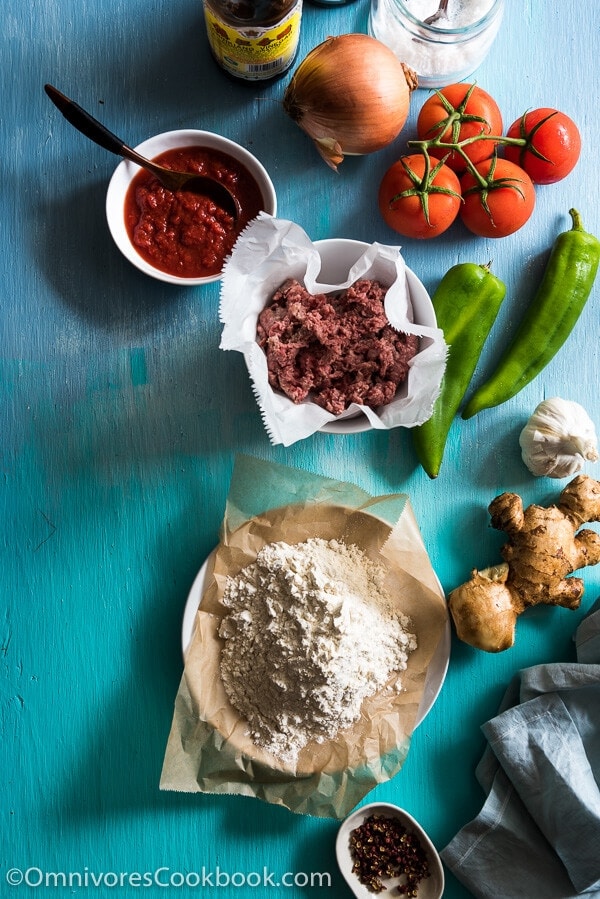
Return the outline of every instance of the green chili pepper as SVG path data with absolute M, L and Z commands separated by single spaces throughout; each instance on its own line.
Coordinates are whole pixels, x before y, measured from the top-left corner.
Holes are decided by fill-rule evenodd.
M 463 410 L 462 417 L 466 419 L 487 408 L 494 407 L 510 399 L 531 382 L 550 361 L 562 346 L 574 327 L 590 295 L 596 276 L 600 259 L 600 240 L 583 230 L 580 214 L 571 208 L 572 228 L 558 235 L 553 246 L 542 280 L 511 342 L 491 377 L 475 391 Z
M 449 346 L 446 367 L 439 396 L 435 403 L 432 416 L 424 424 L 412 429 L 413 441 L 417 455 L 422 466 L 432 479 L 438 475 L 450 427 L 465 394 L 489 332 L 495 320 L 506 291 L 505 285 L 490 271 L 490 267 L 471 263 L 461 263 L 454 266 L 444 275 L 432 297 L 438 326 L 442 329 L 446 342 Z

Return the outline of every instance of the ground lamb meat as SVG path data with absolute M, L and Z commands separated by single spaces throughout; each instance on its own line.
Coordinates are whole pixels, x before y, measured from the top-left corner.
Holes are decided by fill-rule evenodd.
M 266 353 L 270 386 L 286 394 L 296 404 L 308 398 L 333 414 L 341 414 L 352 402 L 376 408 L 390 402 L 408 373 L 409 363 L 418 350 L 418 337 L 396 331 L 388 322 L 383 305 L 387 289 L 376 280 L 362 279 L 339 293 L 311 295 L 297 280 L 289 279 L 275 292 L 270 303 L 259 316 L 257 331 L 258 343 Z

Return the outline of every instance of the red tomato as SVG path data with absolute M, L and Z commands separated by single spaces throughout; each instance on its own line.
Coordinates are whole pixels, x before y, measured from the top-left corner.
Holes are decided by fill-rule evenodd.
M 426 172 L 426 158 L 424 154 L 418 153 L 402 157 L 387 170 L 381 182 L 378 195 L 379 210 L 387 225 L 395 231 L 407 237 L 423 239 L 437 236 L 447 229 L 457 217 L 461 202 L 459 179 L 452 170 L 436 159 L 431 160 L 430 171 Z
M 552 108 L 539 108 L 525 114 L 511 125 L 507 133 L 507 137 L 524 139 L 528 143 L 523 147 L 506 145 L 504 153 L 506 158 L 519 165 L 528 173 L 534 183 L 549 184 L 561 180 L 573 170 L 579 158 L 581 149 L 581 140 L 579 131 L 575 123 L 566 115 Z
M 468 229 L 479 236 L 497 238 L 509 235 L 521 228 L 532 214 L 535 203 L 535 189 L 529 175 L 518 166 L 507 160 L 494 157 L 477 165 L 475 170 L 486 180 L 486 187 L 482 186 L 474 174 L 470 171 L 464 174 L 460 182 L 464 200 L 461 210 L 461 218 Z
M 501 112 L 495 100 L 486 92 L 477 86 L 461 83 L 449 85 L 435 92 L 424 104 L 419 113 L 417 123 L 418 140 L 430 140 L 439 138 L 447 143 L 457 143 L 481 134 L 501 136 L 503 132 L 503 124 Z M 495 141 L 486 139 L 476 141 L 463 147 L 463 151 L 474 164 L 492 156 L 496 145 Z M 463 157 L 456 151 L 452 151 L 445 163 L 458 173 L 467 167 Z M 443 158 L 449 150 L 439 147 L 430 147 L 429 152 L 439 158 Z

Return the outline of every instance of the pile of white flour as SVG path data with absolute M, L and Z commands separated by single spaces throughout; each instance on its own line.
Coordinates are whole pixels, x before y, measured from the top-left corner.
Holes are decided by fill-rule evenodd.
M 251 739 L 284 761 L 295 761 L 300 750 L 311 740 L 325 741 L 358 720 L 363 700 L 383 687 L 392 673 L 405 671 L 409 652 L 417 648 L 415 635 L 407 631 L 410 619 L 395 610 L 384 588 L 385 568 L 373 562 L 356 546 L 315 538 L 293 545 L 281 542 L 264 545 L 255 562 L 227 580 L 223 601 L 228 610 L 218 633 L 225 640 L 221 658 L 221 676 L 232 705 L 248 723 Z

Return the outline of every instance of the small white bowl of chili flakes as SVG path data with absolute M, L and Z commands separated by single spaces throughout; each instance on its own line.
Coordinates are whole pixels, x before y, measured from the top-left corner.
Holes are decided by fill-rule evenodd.
M 357 899 L 368 899 L 375 895 L 385 898 L 403 896 L 425 899 L 442 899 L 445 881 L 441 859 L 434 845 L 420 824 L 406 811 L 392 803 L 374 802 L 361 807 L 348 816 L 341 824 L 336 841 L 336 856 L 341 873 Z
M 262 211 L 275 215 L 277 203 L 275 189 L 268 173 L 259 160 L 245 148 L 231 140 L 215 133 L 199 130 L 183 129 L 163 133 L 150 138 L 134 148 L 142 155 L 168 168 L 213 176 L 229 189 L 240 205 L 237 219 L 209 198 L 187 191 L 172 192 L 163 188 L 152 174 L 127 160 L 121 162 L 110 180 L 106 198 L 106 214 L 110 232 L 117 246 L 126 258 L 143 273 L 167 283 L 190 286 L 206 284 L 220 280 L 223 265 L 242 230 Z

